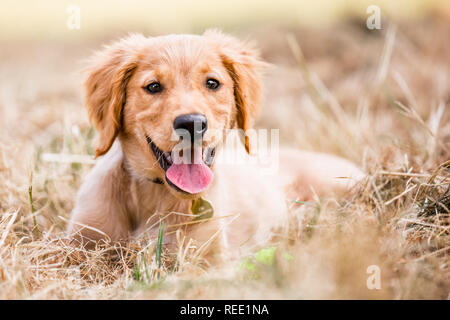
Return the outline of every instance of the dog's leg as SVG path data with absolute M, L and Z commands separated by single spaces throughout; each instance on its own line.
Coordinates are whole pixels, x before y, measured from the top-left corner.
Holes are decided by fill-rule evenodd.
M 130 231 L 132 227 L 132 220 L 127 210 L 133 197 L 129 194 L 130 192 L 129 179 L 123 170 L 121 153 L 114 152 L 103 157 L 88 175 L 85 180 L 78 193 L 76 204 L 72 212 L 68 230 L 69 236 L 83 244 L 93 244 L 100 240 L 116 242 L 114 241 L 125 240 L 129 237 Z
M 200 245 L 208 244 L 209 248 L 207 257 L 209 261 L 231 261 L 252 253 L 260 247 L 267 245 L 275 230 L 285 226 L 287 214 L 284 195 L 270 177 L 261 176 L 256 168 L 242 168 L 238 166 L 232 166 L 225 168 L 216 168 L 216 175 L 215 179 L 217 183 L 207 196 L 215 208 L 214 220 L 197 225 L 189 232 L 190 236 L 197 240 Z
M 338 195 L 348 190 L 364 177 L 364 173 L 351 162 L 333 155 L 289 149 L 280 150 L 280 181 L 286 192 L 287 198 L 291 200 L 310 200 L 316 195 L 320 196 L 333 195 Z

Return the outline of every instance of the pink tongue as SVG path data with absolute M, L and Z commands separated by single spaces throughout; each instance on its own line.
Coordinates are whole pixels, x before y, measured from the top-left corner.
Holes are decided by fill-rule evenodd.
M 167 171 L 166 174 L 167 179 L 179 188 L 183 190 L 192 194 L 200 193 L 206 189 L 210 184 L 213 178 L 213 174 L 210 168 L 203 163 L 203 161 L 199 164 L 183 164 L 185 163 L 177 164 L 172 164 Z

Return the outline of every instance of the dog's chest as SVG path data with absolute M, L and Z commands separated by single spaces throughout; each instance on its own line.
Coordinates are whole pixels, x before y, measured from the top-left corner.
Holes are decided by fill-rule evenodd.
M 193 219 L 190 213 L 191 201 L 179 199 L 174 197 L 166 190 L 165 186 L 152 183 L 145 183 L 134 180 L 130 187 L 132 196 L 132 207 L 130 209 L 135 220 L 135 225 L 136 229 L 157 228 L 162 221 L 166 227 L 187 222 Z

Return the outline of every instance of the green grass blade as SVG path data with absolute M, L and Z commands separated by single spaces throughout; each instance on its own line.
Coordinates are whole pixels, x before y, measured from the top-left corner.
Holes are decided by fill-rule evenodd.
M 159 226 L 157 243 L 156 252 L 156 260 L 158 267 L 158 269 L 160 269 L 162 264 L 161 260 L 162 252 L 162 246 L 163 236 L 164 224 L 162 221 Z M 160 270 L 158 270 L 157 277 L 159 280 L 160 276 Z

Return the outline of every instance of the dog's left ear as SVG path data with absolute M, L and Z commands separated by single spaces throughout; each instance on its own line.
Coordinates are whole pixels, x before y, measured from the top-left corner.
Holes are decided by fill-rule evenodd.
M 261 100 L 262 72 L 269 64 L 262 61 L 258 51 L 251 43 L 246 43 L 236 38 L 224 34 L 216 30 L 207 30 L 203 35 L 211 40 L 216 47 L 220 55 L 223 64 L 228 71 L 234 83 L 234 91 L 236 111 L 236 118 L 237 126 L 245 132 L 252 127 L 257 114 L 260 108 Z M 246 135 L 244 143 L 248 154 L 250 151 L 250 142 Z

